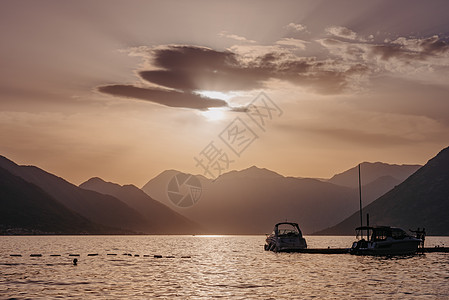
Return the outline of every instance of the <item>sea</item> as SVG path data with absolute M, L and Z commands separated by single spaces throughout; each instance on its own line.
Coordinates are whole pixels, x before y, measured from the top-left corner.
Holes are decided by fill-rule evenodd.
M 354 256 L 347 254 L 322 254 L 278 253 L 263 251 L 265 236 L 186 236 L 139 236 L 0 236 L 0 299 L 49 299 L 62 298 L 85 299 L 303 299 L 449 299 L 449 253 L 429 253 L 410 256 L 383 257 Z M 347 248 L 353 243 L 355 237 L 306 236 L 308 248 Z M 449 237 L 426 237 L 426 247 L 449 246 Z M 77 265 L 72 263 L 77 258 Z

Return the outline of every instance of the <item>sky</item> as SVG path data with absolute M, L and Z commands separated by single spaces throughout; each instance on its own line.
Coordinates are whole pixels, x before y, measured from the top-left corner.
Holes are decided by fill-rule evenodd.
M 0 154 L 20 164 L 36 165 L 75 184 L 79 184 L 94 176 L 122 184 L 132 183 L 140 187 L 162 171 L 169 169 L 215 177 L 228 171 L 256 166 L 270 169 L 286 176 L 329 178 L 364 161 L 400 164 L 423 164 L 449 144 L 449 1 L 358 1 L 23 1 L 0 1 Z

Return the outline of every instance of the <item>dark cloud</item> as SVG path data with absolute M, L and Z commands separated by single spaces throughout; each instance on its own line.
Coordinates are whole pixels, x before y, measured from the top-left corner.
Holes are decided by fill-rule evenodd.
M 281 52 L 270 52 L 256 57 L 248 61 L 244 61 L 238 54 L 227 51 L 221 52 L 206 48 L 191 46 L 173 46 L 165 49 L 159 49 L 152 51 L 153 63 L 164 70 L 143 71 L 139 73 L 142 78 L 152 83 L 186 91 L 203 90 L 227 91 L 248 90 L 263 87 L 265 82 L 270 79 L 279 79 L 307 87 L 311 87 L 322 93 L 339 93 L 347 86 L 348 78 L 356 72 L 365 72 L 363 68 L 351 66 L 338 69 L 330 61 L 318 61 L 314 58 L 300 57 L 293 57 Z
M 449 52 L 449 44 L 445 41 L 441 39 L 437 36 L 434 36 L 429 38 L 423 39 L 420 41 L 420 45 L 425 53 L 427 53 L 430 55 L 435 55 Z
M 127 97 L 150 101 L 156 103 L 172 107 L 181 107 L 204 110 L 211 107 L 227 107 L 228 105 L 225 100 L 206 98 L 200 96 L 192 93 L 183 93 L 183 92 L 149 88 L 142 88 L 129 85 L 109 85 L 97 88 L 100 92 L 117 96 Z
M 147 54 L 153 66 L 157 68 L 152 70 L 141 70 L 138 74 L 144 81 L 167 89 L 149 88 L 124 85 L 115 85 L 99 87 L 99 91 L 108 94 L 146 100 L 168 106 L 201 109 L 212 107 L 229 106 L 224 100 L 202 97 L 194 92 L 204 90 L 225 92 L 263 88 L 268 80 L 275 79 L 286 81 L 299 86 L 312 89 L 316 92 L 323 94 L 339 94 L 357 83 L 356 79 L 373 72 L 377 67 L 365 57 L 377 57 L 384 61 L 389 61 L 394 58 L 405 63 L 416 61 L 423 61 L 431 57 L 440 57 L 449 52 L 449 44 L 436 36 L 427 38 L 420 39 L 400 38 L 379 44 L 361 41 L 344 42 L 337 39 L 329 39 L 321 40 L 323 46 L 331 50 L 335 48 L 335 53 L 341 56 L 331 59 L 319 60 L 314 57 L 299 57 L 285 51 L 274 51 L 254 56 L 249 59 L 244 57 L 236 52 L 226 51 L 219 51 L 208 48 L 195 46 L 173 46 L 161 47 L 149 50 Z M 353 36 L 355 33 L 346 28 L 340 27 L 332 27 L 327 30 L 337 37 Z
M 433 57 L 439 56 L 449 52 L 449 44 L 437 36 L 432 36 L 432 37 L 420 39 L 414 39 L 398 38 L 397 40 L 379 45 L 370 45 L 373 54 L 380 56 L 381 59 L 388 60 L 391 58 L 395 58 L 404 61 L 410 61 L 417 60 L 421 61 Z
M 162 70 L 141 71 L 139 74 L 142 78 L 150 82 L 172 88 L 179 89 L 186 91 L 203 90 L 211 90 L 224 92 L 234 90 L 249 90 L 262 87 L 264 81 L 270 79 L 270 74 L 261 72 L 260 66 L 243 64 L 240 57 L 236 54 L 229 51 L 218 51 L 208 48 L 192 46 L 170 46 L 172 47 L 161 49 L 156 49 L 150 52 L 154 66 L 161 68 Z
M 391 62 L 393 58 L 405 64 L 426 60 L 431 57 L 440 58 L 449 53 L 449 44 L 437 36 L 420 39 L 416 39 L 400 37 L 393 41 L 386 41 L 380 44 L 374 44 L 363 40 L 339 41 L 338 37 L 355 38 L 356 34 L 345 27 L 329 27 L 328 32 L 333 34 L 335 38 L 320 40 L 321 44 L 338 56 L 320 61 L 314 57 L 297 57 L 290 52 L 277 49 L 249 58 L 232 51 L 219 51 L 208 48 L 188 45 L 159 47 L 149 50 L 146 54 L 155 70 L 141 70 L 138 74 L 145 82 L 169 89 L 148 88 L 123 85 L 100 86 L 99 91 L 108 94 L 146 100 L 168 106 L 201 109 L 212 107 L 229 106 L 225 101 L 198 96 L 197 91 L 218 91 L 223 92 L 249 90 L 263 88 L 267 81 L 271 79 L 286 81 L 299 86 L 311 89 L 322 94 L 338 94 L 357 84 L 357 80 L 378 70 L 376 61 L 369 58 L 378 58 L 383 61 Z M 242 109 L 232 109 L 238 112 Z
M 360 66 L 338 67 L 329 61 L 319 61 L 314 58 L 293 57 L 281 52 L 269 52 L 246 61 L 236 53 L 228 51 L 218 51 L 208 48 L 192 46 L 172 46 L 164 48 L 152 49 L 149 53 L 153 66 L 160 68 L 156 70 L 143 70 L 138 73 L 142 79 L 152 84 L 169 88 L 170 90 L 137 87 L 126 85 L 114 85 L 99 87 L 99 91 L 108 94 L 146 100 L 169 106 L 203 109 L 210 107 L 227 106 L 225 101 L 201 97 L 193 92 L 203 90 L 219 91 L 223 92 L 263 88 L 267 80 L 274 79 L 288 81 L 296 85 L 312 88 L 321 93 L 340 93 L 347 87 L 351 76 L 358 72 L 362 73 L 366 70 Z M 244 111 L 244 108 L 232 108 L 233 111 Z

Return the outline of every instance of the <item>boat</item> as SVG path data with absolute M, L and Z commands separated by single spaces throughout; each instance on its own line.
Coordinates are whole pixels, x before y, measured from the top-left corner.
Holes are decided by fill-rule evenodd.
M 409 235 L 402 229 L 400 228 L 385 226 L 378 226 L 374 227 L 366 226 L 356 227 L 357 232 L 357 236 L 362 238 L 355 242 L 350 249 L 350 254 L 359 255 L 407 255 L 416 254 L 419 246 L 422 242 L 422 240 Z M 364 232 L 366 232 L 366 241 L 364 238 Z M 370 232 L 372 233 L 370 237 Z
M 300 249 L 307 249 L 307 244 L 297 223 L 289 222 L 282 222 L 276 224 L 272 233 L 266 237 L 266 243 L 264 247 L 265 251 L 284 252 L 294 252 Z
M 360 166 L 359 163 L 358 168 L 359 200 L 360 206 L 359 210 L 360 214 L 360 227 L 356 227 L 356 238 L 361 238 L 357 241 L 353 242 L 352 246 L 350 249 L 350 254 L 359 255 L 408 255 L 417 253 L 419 244 L 424 247 L 423 239 L 413 237 L 407 234 L 403 229 L 389 226 L 383 226 L 369 227 L 369 213 L 366 217 L 366 226 L 363 226 L 362 211 L 361 173 Z M 366 235 L 366 241 L 364 238 Z

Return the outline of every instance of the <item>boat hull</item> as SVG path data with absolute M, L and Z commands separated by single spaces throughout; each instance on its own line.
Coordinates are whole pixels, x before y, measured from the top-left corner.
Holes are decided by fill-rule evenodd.
M 308 248 L 305 239 L 301 237 L 281 238 L 273 236 L 269 236 L 266 241 L 265 250 L 269 251 L 280 252 L 296 252 L 299 250 Z
M 378 255 L 382 256 L 391 255 L 412 255 L 418 253 L 418 247 L 421 241 L 417 239 L 410 239 L 408 240 L 395 241 L 373 242 L 366 242 L 366 246 L 360 246 L 355 243 L 354 244 L 350 251 L 351 254 L 358 255 Z
M 268 235 L 266 239 L 266 243 L 264 249 L 268 251 L 281 252 L 294 252 L 298 250 L 307 248 L 306 240 L 303 238 L 302 233 L 297 223 L 287 222 L 276 223 L 272 234 Z

